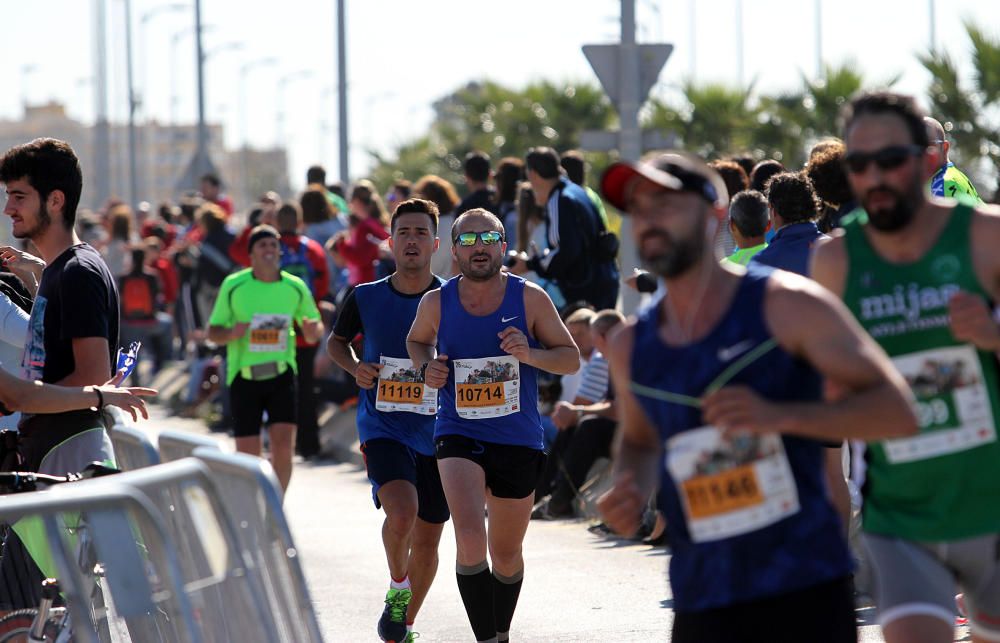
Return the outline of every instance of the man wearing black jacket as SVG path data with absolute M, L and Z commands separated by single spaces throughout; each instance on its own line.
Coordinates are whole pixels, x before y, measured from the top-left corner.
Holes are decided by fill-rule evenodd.
M 545 208 L 546 239 L 549 246 L 539 254 L 515 265 L 514 272 L 522 269 L 533 270 L 541 276 L 555 281 L 567 302 L 585 301 L 598 309 L 615 308 L 619 286 L 619 274 L 615 259 L 602 238 L 606 230 L 592 202 L 583 188 L 572 183 L 560 172 L 560 155 L 550 147 L 538 147 L 530 149 L 525 158 L 526 176 L 533 189 L 537 205 Z

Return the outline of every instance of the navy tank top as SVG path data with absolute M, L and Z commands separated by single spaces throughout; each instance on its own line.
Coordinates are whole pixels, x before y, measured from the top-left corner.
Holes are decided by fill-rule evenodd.
M 525 280 L 508 273 L 504 298 L 499 308 L 490 315 L 478 316 L 469 314 L 461 304 L 458 291 L 459 276 L 442 285 L 440 298 L 441 314 L 438 332 L 438 353 L 448 356 L 449 375 L 447 384 L 439 392 L 439 406 L 434 435 L 435 439 L 444 435 L 460 435 L 489 442 L 543 449 L 543 433 L 537 407 L 537 380 L 535 368 L 523 363 L 500 349 L 499 333 L 509 326 L 514 326 L 526 335 L 532 349 L 540 346 L 528 331 L 524 297 Z
M 658 337 L 659 305 L 650 306 L 638 316 L 630 365 L 632 390 L 663 443 L 659 505 L 666 516 L 673 553 L 669 573 L 676 609 L 692 611 L 721 607 L 791 592 L 842 577 L 851 572 L 851 562 L 839 519 L 828 498 L 824 475 L 824 446 L 815 440 L 785 435 L 725 435 L 703 422 L 701 409 L 678 398 L 666 401 L 670 394 L 698 398 L 725 372 L 729 383 L 749 386 L 766 399 L 777 401 L 813 401 L 821 398 L 821 378 L 809 364 L 778 347 L 767 328 L 763 313 L 764 292 L 772 269 L 751 266 L 739 285 L 728 311 L 704 339 L 682 346 L 669 346 Z

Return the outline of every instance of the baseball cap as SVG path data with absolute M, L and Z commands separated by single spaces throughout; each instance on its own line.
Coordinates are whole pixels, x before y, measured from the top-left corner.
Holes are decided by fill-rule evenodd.
M 677 191 L 694 192 L 716 207 L 724 208 L 728 206 L 729 196 L 724 182 L 720 175 L 697 157 L 680 151 L 657 152 L 636 163 L 621 161 L 613 164 L 606 169 L 601 178 L 600 189 L 602 196 L 616 208 L 625 213 L 628 193 L 634 180 L 641 177 L 667 189 Z

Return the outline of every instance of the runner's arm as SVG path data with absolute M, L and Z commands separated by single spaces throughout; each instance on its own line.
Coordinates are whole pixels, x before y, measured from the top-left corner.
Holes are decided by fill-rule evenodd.
M 415 318 L 406 339 L 407 352 L 415 368 L 419 369 L 432 360 L 436 358 L 437 331 L 439 326 L 441 313 L 440 298 L 440 290 L 434 290 L 425 294 L 420 301 Z
M 134 388 L 124 389 L 111 386 L 101 386 L 70 387 L 31 382 L 19 379 L 0 367 L 0 402 L 11 412 L 40 413 L 59 413 L 95 407 L 101 403 L 118 406 L 130 412 L 135 419 L 137 412 L 148 418 L 145 405 L 139 397 L 155 395 L 156 390 L 144 388 Z M 94 391 L 100 388 L 101 397 Z
M 356 298 L 356 290 L 352 290 L 348 295 L 340 308 L 334 328 L 327 340 L 326 349 L 328 354 L 337 365 L 355 378 L 359 385 L 368 389 L 374 382 L 378 375 L 378 364 L 367 364 L 363 366 L 352 346 L 352 341 L 358 334 L 363 332 L 363 326 Z
M 658 434 L 630 389 L 631 378 L 629 365 L 634 333 L 632 324 L 626 324 L 612 334 L 609 340 L 610 349 L 608 357 L 611 377 L 616 394 L 616 404 L 619 416 L 619 422 L 613 445 L 613 487 L 599 499 L 598 507 L 606 523 L 617 532 L 626 536 L 632 536 L 639 528 L 642 514 L 648 500 L 657 488 L 659 467 L 662 449 Z
M 55 383 L 64 386 L 83 386 L 106 381 L 111 377 L 111 370 L 109 346 L 107 338 L 103 337 L 78 337 L 71 340 L 74 363 L 74 370 L 61 380 Z
M 705 420 L 723 429 L 789 433 L 825 440 L 850 439 L 870 440 L 913 435 L 919 430 L 911 404 L 912 397 L 905 381 L 878 344 L 862 329 L 839 299 L 804 277 L 778 272 L 772 277 L 765 300 L 765 317 L 773 336 L 786 351 L 807 361 L 826 379 L 829 390 L 834 392 L 827 401 L 786 403 L 768 402 L 745 386 L 726 387 L 706 397 L 703 410 Z
M 542 348 L 532 348 L 525 363 L 550 373 L 563 375 L 575 373 L 580 367 L 580 358 L 579 351 L 565 325 L 560 318 L 550 298 L 541 288 L 527 281 L 524 289 L 525 307 L 528 317 L 529 327 L 535 339 L 541 344 Z

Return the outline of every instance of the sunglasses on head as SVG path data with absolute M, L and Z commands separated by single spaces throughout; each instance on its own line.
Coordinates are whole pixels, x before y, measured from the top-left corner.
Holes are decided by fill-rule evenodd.
M 889 170 L 899 167 L 910 158 L 922 155 L 925 151 L 924 147 L 913 144 L 911 145 L 899 145 L 886 147 L 874 152 L 850 152 L 844 158 L 845 166 L 849 172 L 858 174 L 864 172 L 872 161 L 882 170 Z
M 481 232 L 468 232 L 459 234 L 453 238 L 453 244 L 464 247 L 470 247 L 476 244 L 477 239 L 487 246 L 497 244 L 503 242 L 503 234 L 498 231 L 485 231 Z

